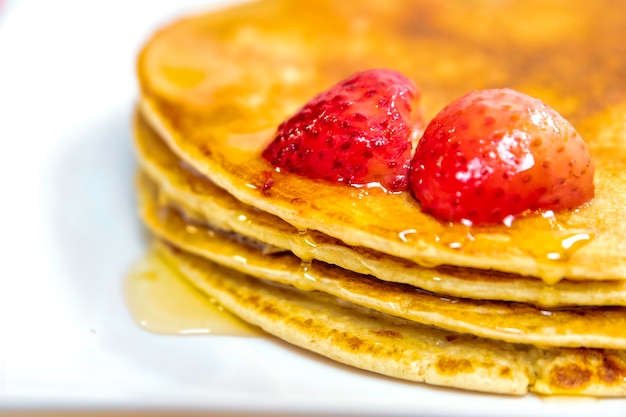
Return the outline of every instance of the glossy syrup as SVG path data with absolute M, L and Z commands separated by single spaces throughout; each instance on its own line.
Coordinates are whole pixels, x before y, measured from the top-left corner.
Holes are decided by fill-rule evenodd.
M 552 211 L 548 210 L 537 216 L 537 223 L 540 227 L 536 228 L 534 239 L 529 238 L 522 241 L 520 248 L 537 259 L 542 259 L 555 262 L 566 262 L 580 249 L 592 241 L 595 234 L 594 230 L 584 227 L 579 227 L 573 226 L 559 219 Z
M 595 230 L 585 227 L 576 227 L 560 219 L 551 211 L 535 213 L 523 220 L 532 222 L 531 226 L 518 224 L 516 220 L 505 224 L 506 228 L 474 227 L 470 224 L 458 223 L 450 223 L 444 226 L 431 237 L 433 245 L 455 250 L 482 251 L 489 254 L 488 247 L 496 245 L 513 245 L 523 252 L 540 262 L 566 262 L 579 250 L 593 240 L 595 234 Z M 408 229 L 398 233 L 399 240 L 403 242 L 409 242 L 420 233 L 418 229 Z
M 127 304 L 133 318 L 138 325 L 144 329 L 153 333 L 173 335 L 200 335 L 261 336 L 262 332 L 256 328 L 242 321 L 227 311 L 214 300 L 197 291 L 190 285 L 161 258 L 156 250 L 150 250 L 132 266 L 125 280 L 125 295 Z

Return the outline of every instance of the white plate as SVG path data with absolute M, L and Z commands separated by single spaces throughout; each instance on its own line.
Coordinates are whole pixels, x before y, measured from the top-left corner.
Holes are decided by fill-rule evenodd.
M 0 11 L 0 183 L 1 198 L 0 227 L 1 270 L 0 277 L 0 411 L 84 409 L 89 410 L 148 410 L 159 408 L 182 410 L 370 415 L 457 416 L 626 416 L 625 400 L 511 398 L 458 392 L 396 381 L 344 367 L 270 339 L 204 336 L 176 337 L 153 335 L 140 329 L 132 322 L 123 300 L 122 281 L 129 266 L 144 250 L 141 230 L 135 214 L 132 180 L 135 165 L 130 143 L 129 120 L 136 93 L 134 59 L 139 46 L 156 27 L 182 13 L 218 5 L 219 1 L 129 1 L 11 0 Z

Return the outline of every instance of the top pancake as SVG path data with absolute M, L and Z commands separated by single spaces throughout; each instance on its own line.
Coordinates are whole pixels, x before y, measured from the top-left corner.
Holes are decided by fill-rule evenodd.
M 626 17 L 626 4 L 614 1 L 585 2 L 583 7 L 573 7 L 565 1 L 548 0 L 505 3 L 495 0 L 475 0 L 464 2 L 427 0 L 394 2 L 393 8 L 385 2 L 329 1 L 303 2 L 275 0 L 259 2 L 182 20 L 158 32 L 146 45 L 138 60 L 142 113 L 181 158 L 238 199 L 280 217 L 300 229 L 315 229 L 355 246 L 363 246 L 429 266 L 444 264 L 504 271 L 539 277 L 552 284 L 565 277 L 576 280 L 624 279 L 626 275 L 626 209 L 622 200 L 626 194 L 625 159 L 626 143 L 626 44 L 621 41 L 621 23 Z M 441 222 L 421 212 L 419 204 L 408 192 L 391 195 L 377 190 L 330 184 L 276 171 L 260 155 L 279 123 L 319 92 L 354 72 L 377 67 L 395 68 L 415 80 L 422 89 L 427 120 L 451 100 L 473 89 L 508 86 L 541 98 L 570 120 L 588 143 L 596 166 L 596 196 L 591 205 L 572 211 L 530 216 L 516 220 L 510 228 L 503 225 L 472 227 Z

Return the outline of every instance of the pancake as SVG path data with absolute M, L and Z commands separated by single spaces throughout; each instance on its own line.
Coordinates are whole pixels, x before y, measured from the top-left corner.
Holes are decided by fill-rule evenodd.
M 163 28 L 147 41 L 138 58 L 139 101 L 133 129 L 141 172 L 138 182 L 141 218 L 156 237 L 156 251 L 187 280 L 241 318 L 290 343 L 351 366 L 406 380 L 486 392 L 626 396 L 626 255 L 625 158 L 616 157 L 626 151 L 626 46 L 620 39 L 626 5 L 604 0 L 573 9 L 559 0 L 534 0 L 512 4 L 491 0 L 444 2 L 437 0 L 400 0 L 391 7 L 381 2 L 263 0 L 216 12 L 188 17 Z M 506 224 L 477 226 L 442 222 L 425 213 L 410 192 L 389 193 L 378 187 L 356 187 L 317 181 L 276 170 L 260 156 L 279 124 L 316 94 L 349 75 L 370 68 L 389 68 L 401 71 L 421 87 L 426 121 L 453 99 L 475 88 L 510 87 L 543 99 L 571 121 L 586 140 L 595 162 L 595 200 L 571 211 L 528 213 Z
M 626 17 L 626 4 L 607 0 L 590 3 L 580 7 L 565 7 L 560 0 L 530 0 L 522 6 L 491 0 L 475 0 L 471 2 L 399 1 L 391 9 L 376 2 L 355 2 L 266 0 L 218 12 L 186 18 L 162 29 L 148 41 L 138 60 L 141 114 L 181 159 L 239 200 L 281 218 L 299 230 L 314 229 L 354 247 L 365 247 L 426 266 L 447 265 L 495 270 L 539 278 L 550 284 L 563 280 L 623 280 L 626 275 L 626 208 L 621 197 L 626 194 L 626 159 L 614 157 L 626 152 L 626 82 L 626 44 L 621 41 L 622 23 Z M 409 193 L 389 194 L 377 189 L 365 189 L 325 183 L 277 171 L 259 156 L 279 124 L 316 93 L 358 70 L 383 66 L 401 71 L 421 86 L 427 118 L 453 99 L 470 90 L 498 86 L 511 87 L 543 99 L 568 118 L 587 141 L 595 164 L 596 197 L 592 203 L 576 210 L 532 215 L 517 219 L 510 227 L 503 225 L 471 227 L 443 222 L 421 212 L 419 204 Z
M 145 172 L 161 189 L 160 198 L 182 210 L 197 223 L 204 224 L 238 233 L 273 246 L 292 251 L 299 257 L 307 261 L 315 259 L 363 274 L 370 274 L 382 280 L 403 283 L 443 295 L 456 297 L 523 302 L 546 308 L 569 306 L 626 306 L 626 280 L 600 281 L 579 281 L 563 280 L 553 285 L 547 285 L 538 279 L 489 271 L 445 266 L 432 269 L 419 266 L 407 260 L 382 254 L 366 248 L 347 246 L 338 240 L 313 230 L 303 232 L 277 217 L 240 202 L 225 191 L 195 172 L 172 153 L 140 116 L 135 117 L 135 145 L 140 163 Z
M 401 379 L 477 391 L 521 395 L 529 390 L 542 394 L 555 394 L 609 396 L 623 396 L 626 392 L 626 354 L 622 351 L 583 349 L 543 349 L 488 340 L 417 324 L 345 302 L 324 293 L 298 290 L 294 288 L 253 278 L 177 249 L 158 244 L 158 250 L 168 263 L 200 290 L 209 293 L 227 308 L 245 320 L 282 339 L 348 365 Z
M 296 287 L 303 290 L 324 292 L 355 304 L 418 323 L 432 325 L 452 331 L 469 333 L 482 337 L 509 342 L 561 347 L 578 347 L 614 349 L 626 349 L 626 308 L 580 308 L 551 311 L 531 307 L 523 304 L 479 301 L 446 297 L 418 290 L 413 286 L 387 283 L 321 262 L 304 262 L 290 252 L 282 252 L 269 256 L 256 245 L 252 246 L 241 241 L 237 236 L 215 228 L 208 228 L 186 221 L 183 213 L 159 203 L 157 186 L 144 175 L 138 178 L 141 212 L 144 223 L 157 236 L 186 251 L 255 277 Z

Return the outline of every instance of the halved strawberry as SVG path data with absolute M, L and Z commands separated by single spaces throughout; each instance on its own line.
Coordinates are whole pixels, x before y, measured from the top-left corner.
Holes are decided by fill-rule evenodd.
M 274 139 L 263 152 L 262 156 L 277 168 L 315 179 L 358 185 L 377 183 L 388 190 L 397 191 L 407 189 L 408 171 L 411 155 L 411 136 L 413 125 L 422 123 L 419 114 L 411 119 L 412 108 L 418 101 L 420 96 L 415 84 L 398 72 L 385 69 L 376 69 L 357 73 L 316 96 L 294 115 L 279 126 Z
M 557 210 L 574 208 L 590 200 L 594 194 L 593 176 L 594 168 L 587 146 L 571 124 L 555 111 L 540 100 L 510 89 L 492 89 L 472 92 L 450 103 L 430 122 L 418 144 L 411 165 L 410 188 L 422 205 L 422 209 L 443 220 L 450 221 L 468 220 L 474 223 L 497 222 L 529 210 L 544 209 Z

